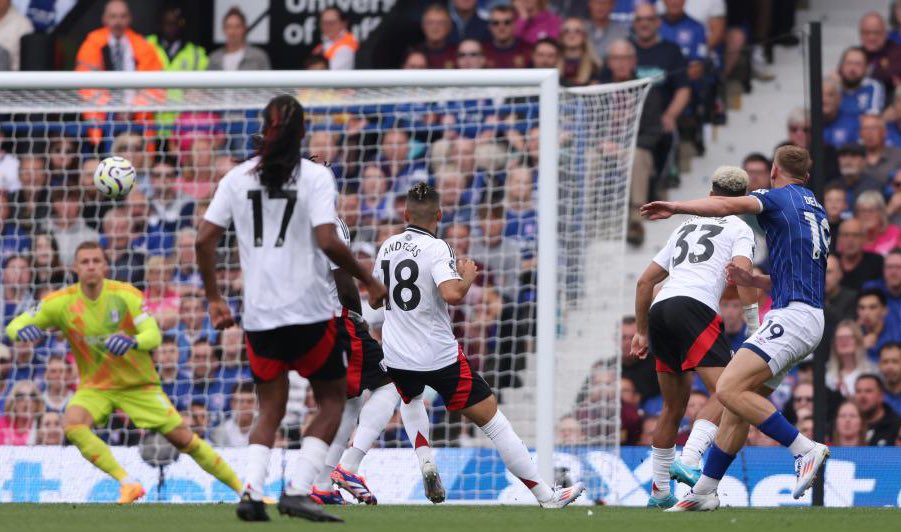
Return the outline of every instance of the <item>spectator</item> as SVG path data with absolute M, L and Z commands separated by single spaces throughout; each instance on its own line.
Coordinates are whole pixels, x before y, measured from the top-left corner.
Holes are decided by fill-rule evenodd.
M 404 60 L 401 65 L 401 69 L 425 69 L 429 68 L 427 55 L 420 50 L 411 50 L 407 52 Z
M 0 263 L 5 262 L 9 258 L 15 255 L 26 254 L 31 250 L 32 244 L 31 240 L 26 232 L 19 227 L 19 225 L 12 215 L 12 210 L 6 191 L 0 189 Z
M 239 326 L 232 326 L 221 331 L 220 335 L 218 348 L 220 355 L 220 362 L 222 370 L 222 376 L 227 381 L 233 381 L 252 380 L 252 375 L 246 358 L 245 349 L 244 332 Z
M 33 445 L 36 441 L 38 425 L 41 417 L 46 409 L 37 386 L 32 380 L 22 380 L 14 384 L 8 395 L 4 404 L 4 415 L 0 417 L 0 445 Z
M 195 138 L 190 144 L 190 150 L 187 154 L 183 153 L 181 161 L 182 177 L 179 188 L 182 193 L 196 200 L 211 198 L 214 182 L 214 139 L 208 136 Z
M 304 59 L 302 70 L 317 70 L 324 71 L 330 69 L 329 62 L 323 55 L 317 54 L 313 54 Z
M 882 273 L 884 260 L 880 255 L 863 251 L 863 245 L 865 236 L 863 226 L 859 220 L 852 218 L 842 223 L 839 227 L 837 249 L 841 266 L 843 272 L 842 285 L 853 290 L 860 290 L 865 282 L 878 279 Z
M 811 137 L 810 130 L 810 120 L 809 113 L 803 108 L 795 108 L 789 114 L 787 122 L 787 143 L 804 148 L 809 150 Z M 837 152 L 834 146 L 827 144 L 823 146 L 824 152 L 824 176 L 827 182 L 837 179 L 839 175 Z
M 321 54 L 329 61 L 329 70 L 354 70 L 355 55 L 359 47 L 359 44 L 353 33 L 349 30 L 349 21 L 346 14 L 336 7 L 330 7 L 321 11 L 319 19 L 319 25 L 322 42 L 313 50 L 313 54 Z
M 175 5 L 170 5 L 163 8 L 160 15 L 160 35 L 149 35 L 147 40 L 157 53 L 163 70 L 170 71 L 201 71 L 206 70 L 209 62 L 206 51 L 203 47 L 184 38 L 184 30 L 187 22 L 181 8 Z
M 8 194 L 12 194 L 16 192 L 21 188 L 21 184 L 19 180 L 19 159 L 5 150 L 6 140 L 3 131 L 0 129 L 0 192 L 4 192 Z
M 380 149 L 377 161 L 385 175 L 391 180 L 391 190 L 395 193 L 405 193 L 414 183 L 428 180 L 428 174 L 424 160 L 410 160 L 410 138 L 409 133 L 401 129 L 392 129 L 384 133 L 380 145 Z
M 884 385 L 878 376 L 873 374 L 865 374 L 858 377 L 855 387 L 854 401 L 858 407 L 866 425 L 866 440 L 868 446 L 893 446 L 901 427 L 901 418 L 884 401 Z
M 860 18 L 859 29 L 861 47 L 865 50 L 869 66 L 871 70 L 870 76 L 876 80 L 882 82 L 885 87 L 886 93 L 892 94 L 896 85 L 895 80 L 901 79 L 901 46 L 887 39 L 887 31 L 886 22 L 882 15 L 876 12 L 868 12 Z
M 117 207 L 108 211 L 104 216 L 102 225 L 103 229 L 102 243 L 109 262 L 109 278 L 135 285 L 141 291 L 144 287 L 144 264 L 146 260 L 146 254 L 135 246 L 135 237 L 132 220 L 129 216 L 127 209 L 121 207 Z
M 184 409 L 191 400 L 190 393 L 190 383 L 188 379 L 182 377 L 179 368 L 179 350 L 176 337 L 170 334 L 166 334 L 162 338 L 161 344 L 153 351 L 153 360 L 161 382 L 162 389 L 172 402 L 179 410 Z
M 49 174 L 47 170 L 47 161 L 42 155 L 21 155 L 19 162 L 19 180 L 21 187 L 10 199 L 10 204 L 16 206 L 14 216 L 21 224 L 27 228 L 33 227 L 38 221 L 47 218 L 50 212 L 49 205 L 51 197 L 51 190 L 49 186 Z
M 449 7 L 449 13 L 453 23 L 453 40 L 459 42 L 468 39 L 473 39 L 479 41 L 483 41 L 488 39 L 490 35 L 488 25 L 488 21 L 480 15 L 477 8 L 478 0 L 451 0 Z
M 742 162 L 742 168 L 749 174 L 749 191 L 764 189 L 769 189 L 771 184 L 770 182 L 771 164 L 770 160 L 764 155 L 758 152 L 754 152 L 747 155 Z
M 826 301 L 826 310 L 832 320 L 836 323 L 842 320 L 852 320 L 856 317 L 857 295 L 857 291 L 851 289 L 842 285 L 843 274 L 839 258 L 834 255 L 828 255 L 827 260 L 824 294 Z
M 609 401 L 615 400 L 616 372 L 606 367 L 604 362 L 598 362 L 593 366 L 592 370 L 577 399 L 577 404 L 572 413 L 582 424 L 584 433 L 589 444 L 599 443 L 604 438 L 604 429 L 603 424 L 608 415 L 606 412 Z M 621 416 L 620 425 L 621 442 L 626 445 L 634 444 L 639 440 L 642 430 L 642 420 L 640 414 L 635 406 L 620 399 Z M 629 378 L 624 375 L 619 382 L 624 382 Z
M 207 440 L 210 426 L 210 414 L 203 402 L 192 402 L 188 412 L 188 417 L 191 430 L 202 438 Z
M 196 257 L 194 249 L 194 242 L 196 238 L 196 231 L 192 228 L 186 228 L 181 230 L 176 234 L 175 243 L 175 269 L 172 281 L 173 287 L 181 294 L 191 294 L 198 293 L 202 287 L 202 281 L 196 267 Z
M 456 67 L 460 69 L 479 69 L 484 68 L 486 62 L 481 43 L 473 39 L 465 39 L 458 45 L 456 55 Z
M 690 80 L 700 80 L 704 75 L 704 63 L 708 56 L 706 29 L 702 23 L 686 14 L 685 9 L 685 0 L 663 0 L 664 7 L 662 20 L 659 29 L 659 34 L 662 39 L 677 45 L 688 64 L 687 74 Z
M 447 8 L 440 4 L 431 4 L 424 11 L 422 21 L 422 31 L 425 36 L 425 41 L 418 49 L 426 55 L 429 68 L 438 69 L 455 68 L 455 63 L 457 47 L 452 42 L 452 20 Z
M 880 289 L 885 295 L 887 300 L 890 315 L 895 316 L 901 316 L 901 248 L 896 248 L 889 252 L 885 257 L 882 278 L 865 283 L 863 289 Z
M 33 32 L 34 28 L 31 22 L 11 5 L 11 0 L 0 0 L 0 50 L 6 51 L 9 55 L 9 68 L 5 70 L 20 70 L 20 42 L 22 37 Z
M 148 249 L 156 252 L 169 253 L 174 247 L 174 236 L 177 231 L 191 226 L 195 207 L 194 200 L 180 191 L 177 186 L 177 169 L 174 161 L 167 158 L 161 158 L 151 167 L 150 176 L 151 201 L 150 206 L 151 211 L 148 221 L 149 227 L 154 229 L 153 235 L 158 242 L 148 243 Z
M 846 189 L 842 183 L 835 181 L 828 184 L 824 189 L 823 205 L 829 225 L 829 234 L 834 236 L 830 240 L 830 254 L 834 254 L 837 242 L 837 238 L 835 238 L 838 234 L 841 223 L 850 216 L 849 208 Z
M 889 318 L 885 295 L 878 289 L 862 290 L 858 297 L 858 304 L 857 308 L 858 320 L 864 334 L 863 345 L 866 349 L 871 361 L 877 361 L 879 349 L 886 343 L 890 341 L 901 341 L 901 323 Z
M 78 142 L 73 138 L 60 135 L 52 138 L 48 144 L 47 151 L 48 155 L 47 162 L 47 168 L 49 176 L 49 182 L 51 187 L 67 186 L 73 184 L 79 173 L 78 162 L 79 164 L 78 153 L 79 151 Z
M 882 346 L 880 350 L 878 368 L 884 384 L 884 401 L 893 409 L 895 413 L 901 415 L 901 344 L 890 342 Z
M 636 391 L 646 400 L 660 395 L 660 391 L 656 376 L 655 363 L 653 357 L 638 358 L 630 356 L 632 339 L 637 330 L 635 318 L 631 316 L 627 316 L 622 319 L 620 335 L 621 336 L 620 355 L 622 359 L 622 377 L 630 379 L 635 385 Z
M 901 25 L 899 25 L 899 21 L 901 21 L 901 0 L 892 0 L 890 8 L 890 22 L 893 29 L 888 36 L 890 40 L 898 44 L 901 44 Z
M 870 176 L 864 174 L 866 163 L 864 147 L 858 144 L 845 144 L 838 149 L 838 157 L 840 180 L 833 182 L 843 186 L 846 193 L 846 202 L 848 206 L 853 205 L 859 195 L 867 191 L 874 191 L 881 192 L 883 187 L 882 183 Z
M 54 411 L 49 411 L 44 413 L 41 417 L 37 432 L 35 444 L 47 446 L 60 446 L 64 444 L 64 435 L 62 421 L 62 413 Z
M 497 287 L 503 297 L 508 301 L 517 301 L 517 297 L 521 263 L 520 254 L 520 247 L 513 241 L 504 237 L 505 213 L 501 205 L 491 206 L 486 206 L 479 208 L 479 215 L 478 226 L 481 232 L 480 236 L 473 239 L 470 250 L 472 256 L 477 258 L 489 269 L 495 273 L 493 277 Z
M 16 255 L 10 258 L 3 264 L 2 281 L 0 288 L 0 302 L 4 327 L 16 316 L 32 307 L 35 303 L 32 288 L 31 265 L 27 256 Z
M 561 60 L 562 50 L 560 45 L 556 40 L 550 39 L 541 39 L 534 46 L 531 60 L 534 68 L 550 68 L 561 69 Z
M 852 400 L 846 400 L 839 406 L 835 420 L 833 424 L 833 431 L 832 438 L 830 442 L 830 446 L 847 447 L 867 446 L 866 429 L 861 412 L 857 405 Z
M 228 418 L 211 431 L 210 440 L 214 445 L 224 447 L 244 447 L 248 444 L 250 431 L 255 418 L 256 401 L 253 383 L 245 382 L 236 385 L 231 396 L 231 412 Z
M 859 375 L 873 372 L 874 368 L 867 357 L 867 351 L 864 346 L 864 338 L 862 330 L 854 321 L 845 320 L 838 323 L 835 329 L 832 343 L 830 356 L 827 366 L 826 383 L 828 387 L 839 392 L 846 397 L 853 396 L 856 380 Z
M 145 308 L 157 321 L 161 330 L 168 330 L 176 326 L 178 322 L 178 314 L 180 297 L 178 292 L 171 287 L 173 269 L 172 262 L 167 258 L 159 255 L 147 257 L 144 267 L 145 277 L 144 300 Z
M 842 93 L 839 82 L 832 78 L 825 78 L 823 82 L 823 118 L 824 140 L 827 145 L 837 147 L 857 142 L 859 135 L 859 118 L 854 115 L 844 115 L 840 113 L 840 108 Z
M 725 338 L 734 352 L 738 350 L 747 338 L 747 326 L 745 322 L 741 301 L 736 297 L 728 297 L 724 296 L 720 302 L 720 313 L 722 317 Z
M 145 140 L 141 135 L 133 132 L 126 131 L 117 135 L 113 141 L 109 151 L 111 155 L 123 157 L 131 162 L 136 172 L 136 182 L 139 188 L 145 189 L 149 189 L 149 183 L 147 163 L 149 162 L 147 156 L 148 150 L 146 149 Z
M 195 295 L 182 295 L 179 304 L 179 320 L 177 326 L 166 333 L 176 335 L 180 354 L 179 363 L 184 364 L 188 362 L 193 344 L 198 341 L 205 340 L 211 344 L 215 343 L 218 337 L 216 330 L 213 328 L 205 311 L 203 300 Z
M 516 36 L 514 25 L 516 18 L 516 12 L 511 6 L 503 5 L 495 5 L 490 11 L 489 26 L 490 38 L 483 43 L 483 50 L 486 56 L 486 67 L 491 68 L 524 68 L 530 66 L 531 46 Z
M 247 44 L 246 38 L 247 34 L 247 22 L 244 13 L 237 7 L 232 7 L 226 13 L 223 19 L 223 31 L 225 38 L 225 45 L 210 54 L 208 70 L 271 70 L 270 59 L 264 50 L 255 46 Z
M 887 147 L 885 143 L 886 134 L 885 123 L 880 115 L 862 115 L 860 119 L 860 135 L 861 141 L 866 151 L 866 165 L 862 173 L 863 177 L 870 177 L 884 187 L 898 169 L 901 169 L 901 148 Z
M 512 4 L 518 13 L 518 17 L 515 24 L 515 33 L 518 38 L 529 45 L 533 45 L 539 40 L 545 38 L 556 38 L 560 36 L 561 24 L 561 19 L 548 8 L 548 0 L 513 0 Z
M 659 419 L 659 416 L 647 416 L 642 420 L 641 427 L 641 431 L 639 439 L 636 443 L 637 446 L 650 447 L 653 443 L 653 436 L 656 431 Z M 621 442 L 621 444 L 625 444 L 625 442 Z
M 221 353 L 218 348 L 214 348 L 210 341 L 205 338 L 199 338 L 193 342 L 190 349 L 191 387 L 190 391 L 191 401 L 205 400 L 207 408 L 217 420 L 221 418 L 220 414 L 229 408 L 229 394 L 237 381 L 230 379 L 226 379 L 220 363 Z
M 68 387 L 67 376 L 68 371 L 66 358 L 58 356 L 54 356 L 47 360 L 44 375 L 44 392 L 42 397 L 45 405 L 48 412 L 63 413 L 69 400 L 73 396 L 73 391 Z
M 844 50 L 839 63 L 838 72 L 842 87 L 842 95 L 839 112 L 843 115 L 857 117 L 867 114 L 880 114 L 885 104 L 885 92 L 882 83 L 867 77 L 867 60 L 866 53 L 861 47 L 853 46 Z
M 557 425 L 557 437 L 556 444 L 564 446 L 576 446 L 586 444 L 586 440 L 580 423 L 574 416 L 568 415 L 559 419 Z
M 787 419 L 797 422 L 798 418 L 802 416 L 804 412 L 809 412 L 813 409 L 814 389 L 812 382 L 802 382 L 800 381 L 796 383 L 791 391 L 791 401 L 787 403 L 784 409 L 784 414 Z
M 587 29 L 592 48 L 599 54 L 603 55 L 602 59 L 606 60 L 607 49 L 614 41 L 628 39 L 630 32 L 630 28 L 628 24 L 622 21 L 612 19 L 611 16 L 616 0 L 588 0 L 588 14 Z
M 534 261 L 537 241 L 537 211 L 534 204 L 534 179 L 530 168 L 516 168 L 509 171 L 505 184 L 507 188 L 505 198 L 506 225 L 504 235 L 519 243 L 523 260 Z M 533 270 L 533 266 L 523 263 L 523 270 Z
M 380 166 L 369 164 L 364 167 L 362 172 L 359 190 L 359 206 L 360 216 L 366 221 L 366 225 L 376 224 L 380 221 L 391 218 L 393 211 L 391 204 L 392 198 L 389 194 L 391 183 Z
M 814 421 L 813 419 L 812 410 L 806 410 L 799 416 L 795 427 L 799 430 L 799 432 L 810 439 L 814 439 Z
M 343 157 L 339 148 L 337 135 L 330 131 L 316 131 L 308 134 L 308 148 L 311 155 L 324 164 L 328 164 L 340 185 L 346 178 Z
M 651 91 L 660 91 L 664 110 L 661 116 L 661 122 L 664 132 L 671 133 L 676 129 L 676 120 L 691 100 L 691 90 L 688 85 L 687 62 L 677 45 L 661 39 L 658 32 L 661 24 L 660 19 L 653 5 L 641 4 L 636 7 L 633 25 L 633 41 L 637 52 L 638 78 L 659 77 Z
M 475 215 L 471 205 L 464 194 L 466 187 L 466 178 L 456 167 L 449 165 L 442 165 L 435 173 L 435 187 L 440 196 L 440 207 L 442 215 L 440 224 L 443 228 L 454 223 L 470 223 Z
M 157 71 L 162 69 L 162 65 L 154 47 L 130 27 L 132 20 L 128 4 L 123 0 L 108 0 L 105 5 L 102 18 L 103 27 L 90 32 L 82 43 L 77 53 L 75 71 Z
M 889 224 L 885 201 L 882 194 L 876 191 L 869 191 L 861 194 L 855 204 L 855 216 L 862 224 L 864 231 L 864 251 L 876 253 L 884 256 L 901 244 L 901 227 Z
M 594 79 L 598 77 L 601 66 L 601 62 L 587 37 L 584 24 L 580 19 L 568 18 L 564 23 L 561 29 L 560 43 L 562 48 L 563 64 L 563 72 L 561 83 L 565 86 L 582 86 L 587 85 Z

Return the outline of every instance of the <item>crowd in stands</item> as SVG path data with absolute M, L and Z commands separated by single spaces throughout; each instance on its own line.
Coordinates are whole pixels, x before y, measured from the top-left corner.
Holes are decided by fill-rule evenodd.
M 165 334 L 154 356 L 165 390 L 197 431 L 221 446 L 245 444 L 255 409 L 241 328 L 214 331 L 207 318 L 192 242 L 217 181 L 247 154 L 253 130 L 234 130 L 232 115 L 210 111 L 117 117 L 99 131 L 48 128 L 36 143 L 14 127 L 0 127 L 0 240 L 2 267 L 0 307 L 4 324 L 61 285 L 74 280 L 69 269 L 78 242 L 98 239 L 107 251 L 114 278 L 137 284 Z M 705 124 L 721 124 L 727 119 L 726 82 L 771 79 L 762 59 L 774 41 L 792 45 L 792 2 L 773 2 L 772 11 L 759 9 L 766 1 L 698 0 L 585 0 L 452 0 L 422 3 L 422 43 L 408 51 L 398 68 L 558 68 L 563 86 L 578 86 L 658 76 L 643 112 L 633 170 L 629 241 L 640 245 L 643 234 L 636 207 L 678 185 L 676 146 L 689 143 L 702 154 Z M 433 182 L 442 194 L 444 218 L 440 231 L 460 256 L 474 256 L 483 274 L 465 304 L 453 310 L 457 334 L 474 363 L 496 388 L 517 387 L 534 339 L 537 128 L 531 116 L 519 117 L 517 127 L 503 127 L 496 112 L 461 105 L 438 110 L 409 107 L 348 115 L 343 123 L 318 123 L 313 111 L 305 153 L 331 165 L 341 189 L 338 208 L 353 233 L 353 253 L 371 268 L 378 244 L 400 229 L 405 190 L 419 179 Z M 860 42 L 847 50 L 824 86 L 828 184 L 823 200 L 829 216 L 832 239 L 827 288 L 829 414 L 833 445 L 894 445 L 901 420 L 901 161 L 901 40 L 898 29 L 901 9 L 895 1 L 888 15 L 870 12 L 860 19 Z M 266 51 L 247 43 L 247 19 L 238 7 L 228 10 L 221 22 L 226 45 L 209 53 L 184 35 L 184 17 L 177 7 L 163 11 L 158 34 L 143 37 L 132 30 L 128 4 L 114 0 L 105 5 L 101 28 L 87 35 L 78 52 L 76 70 L 259 70 L 271 68 Z M 77 382 L 77 371 L 64 343 L 53 336 L 40 345 L 0 344 L 0 444 L 63 443 L 59 415 Z M 622 322 L 622 443 L 647 444 L 661 405 L 652 361 L 628 358 L 634 320 Z M 600 363 L 592 370 L 569 415 L 559 420 L 559 441 L 568 444 L 595 443 L 600 436 L 603 404 L 615 388 L 616 375 Z M 340 9 L 323 9 L 318 23 L 322 40 L 304 64 L 311 69 L 353 69 L 360 45 Z M 48 31 L 47 14 L 19 8 L 22 1 L 0 0 L 0 69 L 18 66 L 17 38 L 31 31 Z M 100 159 L 112 153 L 129 158 L 138 170 L 139 185 L 124 202 L 111 203 L 97 196 L 90 179 Z M 803 364 L 772 397 L 804 431 L 811 430 L 812 378 L 809 364 Z M 284 444 L 308 421 L 316 406 L 303 380 L 293 382 Z M 241 283 L 234 242 L 225 242 L 220 253 L 220 280 L 239 316 Z M 755 189 L 769 186 L 768 144 L 742 161 Z M 803 109 L 787 116 L 786 142 L 808 146 L 810 122 Z M 141 439 L 123 416 L 110 420 L 103 435 L 111 443 L 132 444 Z M 727 333 L 735 346 L 745 338 L 740 309 L 727 299 L 721 304 Z M 684 435 L 707 396 L 700 386 L 689 403 Z M 467 436 L 459 427 L 436 437 L 437 444 L 459 444 Z M 437 401 L 430 404 L 434 421 L 457 421 Z M 765 246 L 758 246 L 758 266 L 767 271 Z M 384 441 L 404 439 L 394 423 Z M 378 336 L 379 316 L 366 315 Z M 752 431 L 752 444 L 770 444 Z

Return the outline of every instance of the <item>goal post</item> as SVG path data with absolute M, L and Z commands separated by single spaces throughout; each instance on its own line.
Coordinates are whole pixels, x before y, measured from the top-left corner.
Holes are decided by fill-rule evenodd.
M 464 345 L 476 351 L 493 387 L 500 387 L 501 406 L 526 443 L 535 450 L 541 476 L 552 484 L 572 459 L 594 469 L 591 498 L 617 502 L 615 457 L 619 457 L 619 364 L 617 331 L 625 278 L 623 260 L 630 177 L 641 109 L 651 81 L 644 80 L 574 89 L 560 88 L 556 69 L 515 69 L 505 70 L 180 72 L 90 73 L 30 72 L 6 73 L 0 80 L 0 116 L 4 142 L 10 154 L 52 159 L 49 146 L 63 136 L 81 134 L 96 126 L 101 130 L 95 145 L 79 142 L 78 161 L 108 156 L 120 135 L 135 131 L 142 137 L 146 194 L 153 194 L 152 157 L 205 137 L 178 136 L 207 119 L 200 129 L 217 138 L 203 159 L 211 167 L 220 153 L 242 160 L 259 128 L 258 112 L 274 94 L 293 93 L 307 107 L 308 133 L 322 132 L 339 143 L 342 199 L 351 202 L 368 200 L 366 171 L 381 172 L 386 187 L 374 201 L 357 207 L 359 233 L 370 238 L 354 250 L 363 257 L 377 246 L 379 232 L 398 227 L 397 210 L 403 201 L 399 183 L 426 178 L 440 188 L 464 175 L 453 222 L 443 223 L 441 231 L 458 229 L 467 235 L 454 237 L 466 248 L 488 229 L 496 206 L 504 217 L 504 251 L 495 257 L 473 255 L 474 259 L 494 267 L 474 298 L 455 310 Z M 431 413 L 443 436 L 438 446 L 489 447 L 491 443 L 442 408 Z M 54 196 L 28 195 L 31 207 L 14 206 L 30 239 L 53 230 Z M 219 171 L 197 172 L 201 155 L 179 152 L 175 157 L 208 182 L 179 187 L 179 194 L 192 196 L 195 210 L 205 203 Z M 147 248 L 155 236 L 139 228 L 149 276 L 153 256 L 162 255 L 167 266 L 179 267 L 179 242 L 192 228 L 177 221 L 166 249 L 157 253 Z M 486 499 L 482 492 L 501 493 L 504 481 L 479 482 L 459 472 L 458 499 Z M 405 132 L 403 160 L 390 162 L 385 137 L 395 129 Z M 86 206 L 86 184 L 52 177 L 46 184 L 77 195 Z M 98 216 L 92 229 L 111 247 L 116 216 Z M 577 419 L 581 435 L 563 443 L 556 427 L 563 416 Z M 220 249 L 220 269 L 226 279 L 238 273 L 236 250 Z M 506 204 L 521 173 L 534 178 L 521 195 L 519 212 Z M 179 379 L 192 372 L 193 345 L 179 345 Z M 127 217 L 143 212 L 126 202 L 104 207 Z M 51 345 L 40 365 L 66 349 Z M 178 285 L 181 301 L 193 297 L 190 286 Z M 137 114 L 146 114 L 145 127 L 134 127 Z M 37 258 L 31 258 L 34 279 L 39 278 Z M 493 471 L 493 466 L 477 465 L 474 472 Z M 145 200 L 153 218 L 156 200 Z M 31 297 L 43 294 L 33 280 Z M 223 350 L 226 334 L 213 341 Z M 511 492 L 506 502 L 517 500 L 521 492 Z M 516 287 L 507 292 L 502 288 L 507 281 Z M 173 319 L 184 319 L 181 306 Z M 305 144 L 304 155 L 317 154 Z M 232 415 L 224 405 L 221 419 Z M 396 464 L 390 456 L 378 463 Z M 462 323 L 477 324 L 477 333 Z

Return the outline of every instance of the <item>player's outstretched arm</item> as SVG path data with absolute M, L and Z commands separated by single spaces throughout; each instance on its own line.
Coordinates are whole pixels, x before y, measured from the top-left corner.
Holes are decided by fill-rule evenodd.
M 655 286 L 667 278 L 668 272 L 655 262 L 651 262 L 639 279 L 636 286 L 636 296 L 635 311 L 637 331 L 632 341 L 631 355 L 643 359 L 648 355 L 648 317 L 649 309 L 653 300 Z
M 453 278 L 443 282 L 438 286 L 441 297 L 450 305 L 458 305 L 462 303 L 470 288 L 478 275 L 478 268 L 472 259 L 463 259 L 459 261 L 458 269 L 462 279 Z
M 21 341 L 32 342 L 40 340 L 44 337 L 44 332 L 47 328 L 54 327 L 53 312 L 51 306 L 42 301 L 40 305 L 36 308 L 22 313 L 11 321 L 6 328 L 6 335 L 13 341 Z
M 686 214 L 700 216 L 713 216 L 720 217 L 729 215 L 750 214 L 759 214 L 762 208 L 760 201 L 751 196 L 732 197 L 720 196 L 709 197 L 681 202 L 671 202 L 659 201 L 649 203 L 641 207 L 641 215 L 651 220 L 665 219 L 677 214 Z
M 385 286 L 375 278 L 358 263 L 347 246 L 337 235 L 335 226 L 332 222 L 315 226 L 314 231 L 318 246 L 334 264 L 348 274 L 364 283 L 367 287 L 369 298 L 369 303 L 372 308 L 378 308 L 382 305 L 387 292 Z
M 227 303 L 220 294 L 216 277 L 216 248 L 224 233 L 225 228 L 205 220 L 201 223 L 195 243 L 195 248 L 198 267 L 204 285 L 205 295 L 208 301 L 208 308 L 212 325 L 217 329 L 225 329 L 235 324 Z

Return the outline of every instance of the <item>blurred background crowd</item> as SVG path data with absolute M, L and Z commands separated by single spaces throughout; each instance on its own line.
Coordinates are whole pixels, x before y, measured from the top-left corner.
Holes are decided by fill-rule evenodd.
M 704 155 L 711 128 L 725 125 L 739 96 L 774 78 L 768 65 L 775 47 L 797 46 L 794 0 L 465 0 L 397 2 L 404 9 L 380 32 L 393 31 L 393 41 L 375 31 L 365 39 L 354 15 L 324 5 L 315 14 L 309 48 L 286 65 L 274 37 L 259 47 L 248 40 L 258 21 L 243 10 L 244 1 L 217 7 L 216 28 L 199 33 L 197 5 L 159 1 L 154 17 L 133 17 L 136 2 L 0 0 L 0 70 L 152 71 L 391 68 L 417 69 L 556 68 L 565 87 L 656 78 L 644 107 L 633 163 L 628 242 L 640 248 L 645 233 L 636 208 L 649 199 L 667 198 L 693 156 Z M 244 112 L 112 113 L 108 115 L 14 114 L 0 115 L 0 308 L 4 325 L 53 290 L 73 280 L 70 268 L 75 248 L 82 240 L 99 240 L 108 252 L 112 277 L 138 285 L 166 336 L 154 355 L 165 389 L 195 429 L 219 445 L 246 445 L 255 407 L 241 328 L 213 331 L 207 318 L 192 244 L 217 180 L 251 152 L 258 126 L 255 109 Z M 381 241 L 402 229 L 404 191 L 417 180 L 431 181 L 443 196 L 441 234 L 460 255 L 477 259 L 483 274 L 465 304 L 452 310 L 456 332 L 473 363 L 499 391 L 522 386 L 528 355 L 533 353 L 538 139 L 535 102 L 462 99 L 458 101 L 310 109 L 306 154 L 330 165 L 340 185 L 338 210 L 352 231 L 355 257 L 370 264 Z M 858 42 L 851 42 L 825 83 L 827 187 L 824 199 L 833 235 L 827 282 L 831 441 L 833 445 L 895 445 L 901 421 L 901 146 L 901 2 L 892 2 L 883 13 L 861 13 Z M 64 341 L 52 337 L 40 345 L 7 342 L 0 347 L 0 444 L 64 444 L 59 417 L 78 378 Z M 626 317 L 622 324 L 622 443 L 647 445 L 661 404 L 652 362 L 627 357 L 635 320 Z M 559 443 L 576 445 L 599 441 L 603 402 L 612 400 L 616 376 L 600 363 L 588 377 L 569 415 L 559 420 Z M 104 201 L 92 187 L 92 173 L 106 155 L 126 156 L 137 168 L 139 185 L 123 202 Z M 772 398 L 803 431 L 811 430 L 812 387 L 809 365 L 802 365 Z M 291 445 L 316 408 L 304 381 L 295 377 L 282 443 Z M 435 399 L 430 403 L 438 445 L 466 445 L 472 433 Z M 240 273 L 234 241 L 227 240 L 219 253 L 219 281 L 240 317 Z M 769 187 L 769 144 L 741 160 L 755 189 Z M 810 145 L 809 114 L 799 108 L 786 115 L 786 143 Z M 142 436 L 121 414 L 111 420 L 102 435 L 113 444 L 135 444 Z M 727 333 L 736 346 L 745 338 L 740 305 L 728 297 L 721 306 Z M 684 435 L 707 396 L 700 385 L 689 404 Z M 387 446 L 405 439 L 395 419 L 383 439 Z M 82 91 L 81 98 L 103 105 L 111 96 L 103 91 Z M 365 316 L 378 337 L 380 315 Z M 752 444 L 767 445 L 765 437 L 752 433 Z M 757 265 L 766 272 L 765 244 Z

